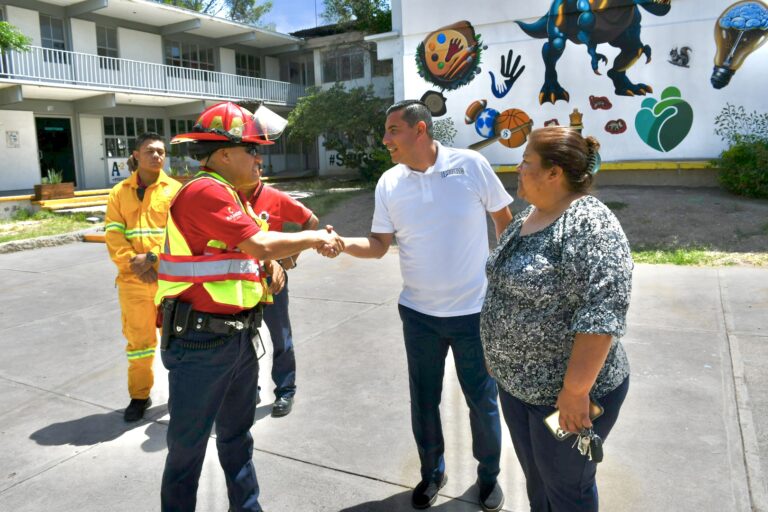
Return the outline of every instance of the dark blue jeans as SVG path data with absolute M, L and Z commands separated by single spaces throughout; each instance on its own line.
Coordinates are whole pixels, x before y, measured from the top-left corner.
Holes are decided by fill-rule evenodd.
M 544 418 L 555 411 L 555 407 L 532 405 L 520 400 L 500 389 L 499 393 L 502 410 L 511 435 L 515 451 L 526 478 L 526 487 L 532 512 L 596 512 L 598 508 L 598 493 L 595 478 L 597 464 L 580 454 L 573 444 L 573 436 L 559 442 L 545 425 Z M 629 386 L 629 377 L 621 385 L 597 401 L 604 407 L 604 414 L 593 421 L 593 430 L 605 441 L 617 419 Z M 606 451 L 606 457 L 617 456 Z
M 458 378 L 468 407 L 473 441 L 473 454 L 478 463 L 478 479 L 483 483 L 495 482 L 498 474 L 501 445 L 501 433 L 496 384 L 487 372 L 479 332 L 479 314 L 443 318 L 422 314 L 399 304 L 399 310 L 402 321 L 409 373 L 412 427 L 420 458 L 422 479 L 439 481 L 445 471 L 444 442 L 439 407 L 441 398 L 445 361 L 449 347 L 452 351 Z
M 207 445 L 214 421 L 216 425 L 216 442 L 219 460 L 225 474 L 230 511 L 262 511 L 258 502 L 259 488 L 252 459 L 253 440 L 249 430 L 253 424 L 256 406 L 258 365 L 250 334 L 247 330 L 229 337 L 221 346 L 208 349 L 186 349 L 178 338 L 173 338 L 168 349 L 162 352 L 162 362 L 169 372 L 169 397 L 168 406 L 170 417 L 167 439 L 168 450 L 161 488 L 161 507 L 163 512 L 186 512 L 195 510 L 197 489 Z M 184 340 L 203 342 L 221 339 L 221 335 L 192 332 L 184 336 Z
M 287 397 L 294 397 L 296 389 L 295 381 L 296 373 L 296 364 L 289 313 L 289 301 L 287 275 L 284 289 L 273 298 L 273 304 L 265 307 L 263 313 L 263 319 L 269 331 L 273 347 L 273 359 L 271 375 L 275 386 L 274 394 L 276 398 Z

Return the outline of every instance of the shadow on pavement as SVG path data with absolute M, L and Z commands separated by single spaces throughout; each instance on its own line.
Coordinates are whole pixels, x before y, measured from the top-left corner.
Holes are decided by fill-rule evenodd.
M 412 490 L 393 495 L 383 500 L 366 502 L 346 508 L 340 510 L 339 512 L 390 512 L 398 510 L 412 510 L 411 503 L 411 498 Z M 466 512 L 479 510 L 480 506 L 475 501 L 477 494 L 477 489 L 475 485 L 472 485 L 461 495 L 446 502 L 433 505 L 428 509 L 449 512 Z
M 162 416 L 167 413 L 167 406 L 163 404 L 147 410 L 143 420 L 133 423 L 127 423 L 123 420 L 122 411 L 115 411 L 102 414 L 95 414 L 69 421 L 51 424 L 31 434 L 30 438 L 40 445 L 47 446 L 69 445 L 78 446 L 88 446 L 116 439 L 125 433 L 141 425 L 152 424 L 146 431 L 150 438 L 159 437 L 160 441 L 150 443 L 151 448 L 146 451 L 156 451 L 156 445 L 161 441 L 163 445 L 160 449 L 165 446 L 165 427 L 152 428 L 153 423 L 151 418 Z

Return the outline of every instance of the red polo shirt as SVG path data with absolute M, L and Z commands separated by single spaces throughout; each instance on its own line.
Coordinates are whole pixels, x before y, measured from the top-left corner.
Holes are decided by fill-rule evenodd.
M 285 222 L 290 222 L 302 225 L 308 221 L 313 213 L 312 211 L 286 193 L 269 186 L 266 186 L 262 181 L 247 200 L 251 205 L 256 215 L 267 221 L 270 231 L 282 231 Z
M 224 242 L 230 250 L 235 249 L 238 244 L 259 232 L 259 227 L 240 206 L 224 185 L 211 179 L 200 179 L 189 184 L 180 191 L 175 198 L 170 210 L 177 227 L 183 235 L 193 254 L 198 255 L 204 254 L 207 244 L 211 240 L 218 240 Z M 241 308 L 214 302 L 203 288 L 203 284 L 194 284 L 179 296 L 180 301 L 191 303 L 194 310 L 216 314 L 234 314 L 240 312 Z

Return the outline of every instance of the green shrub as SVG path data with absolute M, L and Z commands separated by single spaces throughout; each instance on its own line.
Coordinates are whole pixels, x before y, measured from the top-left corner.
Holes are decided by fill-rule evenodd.
M 722 186 L 727 190 L 738 195 L 759 198 L 768 198 L 768 113 L 748 112 L 741 106 L 727 104 L 715 118 L 715 131 L 729 146 L 714 163 L 720 169 L 719 180 Z
M 20 208 L 11 214 L 11 220 L 16 221 L 22 221 L 29 220 L 32 216 L 32 212 L 28 209 L 24 208 Z
M 738 195 L 757 198 L 768 198 L 768 140 L 736 143 L 721 153 L 720 158 L 717 164 L 720 169 L 719 180 L 722 186 L 727 190 Z

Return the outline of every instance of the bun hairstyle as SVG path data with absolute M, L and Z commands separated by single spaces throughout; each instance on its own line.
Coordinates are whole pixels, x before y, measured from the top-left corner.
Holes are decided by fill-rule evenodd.
M 594 174 L 597 170 L 599 163 L 599 152 L 600 145 L 596 138 L 589 136 L 585 138 L 579 132 L 568 127 L 553 126 L 536 129 L 529 135 L 529 147 L 541 157 L 542 167 L 547 168 L 557 165 L 562 168 L 569 189 L 573 192 L 587 192 L 592 185 Z

